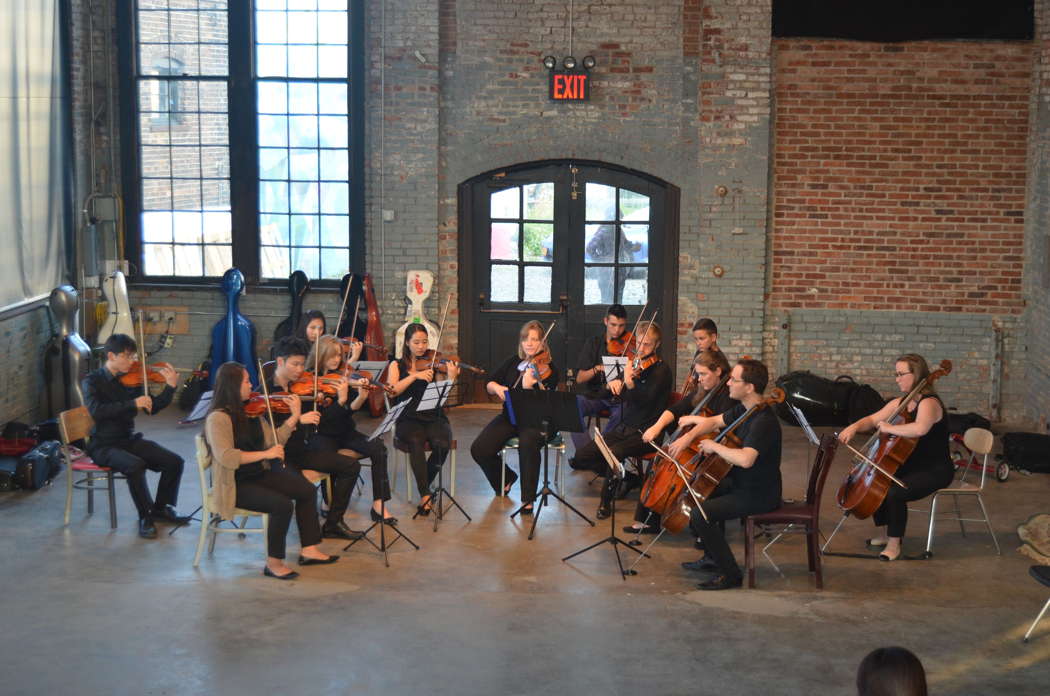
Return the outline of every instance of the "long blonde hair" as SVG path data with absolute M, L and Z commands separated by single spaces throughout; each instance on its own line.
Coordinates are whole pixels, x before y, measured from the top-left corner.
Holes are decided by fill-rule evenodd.
M 325 366 L 328 361 L 338 353 L 342 358 L 342 346 L 334 336 L 330 335 L 321 335 L 313 345 L 307 358 L 306 369 L 309 371 L 313 371 L 316 364 L 319 372 L 324 373 L 326 370 Z
M 542 343 L 541 350 L 549 350 L 547 343 L 543 338 L 545 330 L 541 322 L 537 320 L 531 320 L 523 325 L 519 333 L 519 338 L 517 354 L 520 359 L 524 359 L 527 357 L 522 349 L 521 344 L 532 330 L 537 331 Z

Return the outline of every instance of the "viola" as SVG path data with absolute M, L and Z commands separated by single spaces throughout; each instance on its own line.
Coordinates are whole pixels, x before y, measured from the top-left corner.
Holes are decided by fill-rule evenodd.
M 893 482 L 891 477 L 913 452 L 918 442 L 918 438 L 907 438 L 876 431 L 859 452 L 871 452 L 868 456 L 861 455 L 855 458 L 854 464 L 838 492 L 837 498 L 840 508 L 859 519 L 865 519 L 874 513 L 881 505 Z M 918 397 L 922 389 L 951 372 L 953 364 L 948 360 L 942 360 L 938 369 L 916 384 L 911 391 L 905 396 L 889 419 L 890 423 L 911 422 L 915 413 L 909 413 L 907 406 Z
M 245 403 L 244 408 L 245 415 L 252 418 L 263 416 L 268 410 L 267 401 L 273 412 L 287 414 L 291 413 L 291 408 L 287 402 L 283 399 L 281 394 L 277 393 L 270 395 L 269 399 L 265 396 L 261 394 L 253 392 Z
M 140 388 L 143 384 L 143 371 L 141 362 L 135 360 L 127 373 L 118 378 L 123 386 L 131 388 Z M 159 370 L 166 367 L 174 369 L 168 362 L 157 362 L 148 366 L 146 371 L 149 382 L 156 383 L 162 383 L 166 382 L 166 378 Z
M 448 363 L 456 363 L 459 368 L 481 374 L 485 374 L 484 370 L 475 366 L 463 363 L 457 355 L 448 355 L 441 353 L 436 353 L 436 358 L 434 349 L 429 349 L 421 356 L 417 357 L 413 356 L 413 371 L 421 371 L 433 368 L 437 372 L 447 373 Z

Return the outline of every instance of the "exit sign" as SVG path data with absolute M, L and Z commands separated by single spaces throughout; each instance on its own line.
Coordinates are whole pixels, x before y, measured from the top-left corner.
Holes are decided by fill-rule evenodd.
M 590 91 L 589 74 L 582 70 L 552 70 L 549 74 L 549 98 L 553 101 L 589 101 Z

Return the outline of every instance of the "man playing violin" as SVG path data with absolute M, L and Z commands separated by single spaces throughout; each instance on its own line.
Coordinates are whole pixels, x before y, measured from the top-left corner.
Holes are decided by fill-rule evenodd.
M 604 411 L 612 414 L 604 430 L 609 431 L 615 424 L 611 418 L 618 415 L 613 409 L 614 401 L 604 379 L 603 356 L 624 354 L 626 346 L 632 339 L 627 330 L 627 313 L 622 304 L 611 304 L 603 320 L 605 328 L 603 333 L 589 337 L 580 351 L 576 369 L 576 388 L 581 417 L 585 420 Z M 577 452 L 590 440 L 590 436 L 584 432 L 579 433 L 573 432 L 571 436 Z M 570 459 L 570 467 L 574 465 L 574 460 Z
M 330 474 L 333 482 L 333 493 L 327 520 L 322 530 L 323 536 L 330 538 L 355 539 L 361 537 L 361 532 L 349 528 L 343 519 L 349 505 L 351 495 L 360 470 L 360 463 L 353 458 L 333 451 L 309 451 L 302 428 L 296 428 L 285 444 L 285 461 L 291 467 L 300 471 L 308 469 Z M 300 400 L 299 396 L 290 393 L 290 386 L 301 377 L 305 370 L 309 347 L 302 339 L 294 337 L 283 337 L 275 346 L 276 366 L 268 384 L 269 393 L 286 392 L 288 400 Z M 321 421 L 321 412 L 314 410 L 307 410 L 299 418 L 299 424 L 317 426 Z M 279 426 L 289 416 L 274 414 Z
M 95 423 L 87 450 L 97 465 L 110 468 L 124 475 L 139 516 L 139 536 L 148 539 L 157 538 L 155 520 L 184 525 L 190 518 L 177 515 L 175 508 L 184 462 L 181 457 L 134 432 L 134 419 L 141 408 L 151 415 L 158 413 L 171 402 L 177 383 L 177 373 L 168 365 L 159 369 L 165 380 L 165 388 L 156 396 L 138 395 L 119 381 L 120 377 L 128 373 L 135 359 L 136 342 L 125 334 L 112 334 L 103 346 L 105 364 L 87 375 L 82 382 L 85 403 Z M 156 498 L 151 498 L 146 479 L 146 469 L 161 472 Z
M 627 363 L 624 378 L 611 381 L 608 386 L 611 392 L 622 399 L 623 409 L 621 421 L 603 435 L 613 455 L 618 459 L 646 454 L 654 450 L 643 439 L 643 432 L 655 423 L 666 407 L 671 390 L 672 378 L 670 368 L 657 354 L 663 333 L 657 324 L 650 322 L 639 330 L 640 336 L 636 357 Z M 576 452 L 576 468 L 607 474 L 608 467 L 596 443 L 592 439 Z M 611 515 L 611 507 L 615 492 L 615 480 L 607 475 L 597 515 L 600 520 Z
M 714 494 L 702 503 L 703 511 L 693 508 L 690 521 L 691 529 L 701 540 L 707 554 L 699 560 L 682 564 L 685 569 L 715 573 L 712 577 L 697 586 L 704 590 L 720 590 L 742 586 L 742 574 L 720 525 L 724 521 L 774 510 L 781 504 L 782 483 L 780 470 L 781 458 L 781 427 L 773 409 L 764 408 L 754 413 L 733 432 L 741 442 L 740 448 L 733 448 L 712 439 L 703 439 L 698 446 L 703 454 L 719 456 L 732 466 L 731 472 L 719 485 Z M 724 428 L 761 403 L 768 381 L 768 369 L 760 361 L 742 358 L 732 369 L 729 381 L 729 396 L 740 403 L 723 413 L 709 417 L 683 415 L 679 420 L 680 425 L 694 424 L 694 428 L 677 439 L 668 450 L 675 456 L 700 435 Z

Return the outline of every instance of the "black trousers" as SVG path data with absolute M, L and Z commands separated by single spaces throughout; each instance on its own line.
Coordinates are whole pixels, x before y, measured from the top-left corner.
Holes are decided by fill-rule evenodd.
M 151 517 L 153 508 L 176 504 L 184 463 L 183 458 L 150 440 L 140 438 L 113 445 L 106 445 L 92 448 L 90 452 L 92 458 L 97 465 L 111 468 L 125 476 L 130 493 L 140 518 Z M 151 497 L 146 480 L 146 469 L 161 473 L 155 499 Z
M 911 462 L 907 462 L 896 475 L 908 488 L 903 488 L 895 484 L 891 485 L 881 506 L 874 512 L 873 519 L 876 526 L 887 526 L 887 537 L 904 537 L 906 529 L 908 514 L 907 503 L 926 497 L 938 490 L 951 484 L 954 477 L 954 471 L 951 465 L 947 462 L 940 466 L 932 467 L 918 466 L 910 467 Z
M 372 486 L 374 500 L 390 500 L 390 492 L 387 459 L 387 451 L 384 443 L 380 439 L 370 440 L 364 435 L 356 431 L 349 435 L 338 438 L 330 436 L 316 434 L 311 437 L 310 444 L 311 451 L 321 451 L 335 453 L 340 449 L 349 449 L 361 455 L 360 459 L 369 459 L 371 466 Z M 357 480 L 361 466 L 359 460 L 351 458 L 357 468 L 357 473 L 351 486 L 351 491 Z
M 360 463 L 355 459 L 339 454 L 335 450 L 311 449 L 303 455 L 289 460 L 290 467 L 300 471 L 307 469 L 330 474 L 332 479 L 333 499 L 330 503 L 328 519 L 331 523 L 341 522 L 349 506 L 350 498 L 360 472 Z M 319 436 L 315 435 L 311 438 L 312 442 Z
M 480 466 L 496 495 L 503 495 L 500 485 L 500 466 L 505 468 L 507 484 L 517 480 L 517 474 L 503 463 L 499 453 L 508 440 L 515 437 L 519 439 L 518 453 L 521 473 L 520 497 L 524 504 L 535 500 L 538 485 L 541 453 L 544 441 L 542 433 L 539 428 L 527 428 L 519 429 L 511 423 L 503 412 L 488 423 L 471 445 L 471 454 L 476 463 Z
M 690 521 L 690 527 L 694 534 L 701 539 L 706 553 L 718 564 L 722 574 L 732 579 L 742 579 L 742 573 L 725 538 L 724 521 L 775 510 L 780 504 L 780 496 L 758 495 L 754 492 L 743 489 L 734 489 L 729 479 L 724 479 L 712 495 L 703 504 L 706 520 L 699 510 L 693 510 Z
M 622 462 L 625 458 L 644 455 L 653 452 L 652 446 L 642 440 L 642 433 L 636 429 L 629 429 L 622 427 L 617 427 L 603 436 L 613 456 Z M 615 492 L 608 465 L 601 453 L 595 441 L 591 440 L 575 453 L 575 460 L 577 468 L 585 469 L 605 474 L 605 481 L 602 490 L 602 504 L 609 504 Z
M 298 471 L 275 464 L 272 468 L 263 472 L 261 476 L 238 480 L 236 484 L 236 507 L 270 514 L 267 535 L 267 553 L 270 557 L 284 559 L 287 534 L 294 508 L 301 545 L 305 547 L 321 543 L 321 533 L 316 504 L 316 489 Z
M 430 486 L 444 462 L 451 448 L 452 432 L 449 422 L 444 419 L 430 421 L 402 420 L 397 421 L 395 432 L 396 438 L 407 446 L 410 462 L 420 496 L 429 495 Z M 427 457 L 425 447 L 428 442 L 432 453 Z

